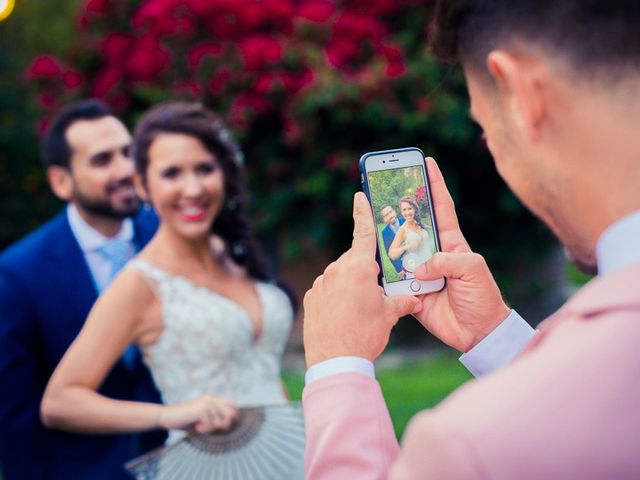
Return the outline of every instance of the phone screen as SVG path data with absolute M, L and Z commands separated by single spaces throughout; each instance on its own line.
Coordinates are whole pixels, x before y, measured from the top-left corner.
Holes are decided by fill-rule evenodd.
M 434 224 L 427 186 L 424 166 L 417 165 L 367 172 L 368 185 L 378 233 L 378 242 L 383 273 L 387 283 L 391 283 L 414 278 L 414 269 L 429 259 L 438 249 L 436 238 L 434 232 Z

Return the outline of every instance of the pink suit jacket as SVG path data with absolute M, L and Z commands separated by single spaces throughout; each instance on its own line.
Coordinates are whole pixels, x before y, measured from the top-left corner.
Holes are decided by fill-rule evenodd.
M 306 472 L 308 480 L 423 479 L 490 479 L 494 480 L 563 479 L 640 479 L 640 263 L 623 270 L 594 280 L 584 287 L 555 314 L 546 320 L 525 350 L 508 366 L 492 374 L 466 383 L 435 408 L 421 412 L 410 423 L 399 448 L 379 385 L 375 380 L 356 373 L 339 374 L 315 381 L 303 391 L 303 406 L 307 433 Z

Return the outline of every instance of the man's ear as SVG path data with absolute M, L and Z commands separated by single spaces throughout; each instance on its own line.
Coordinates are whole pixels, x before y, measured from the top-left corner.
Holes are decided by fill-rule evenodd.
M 149 202 L 148 194 L 146 188 L 145 181 L 139 173 L 136 173 L 133 178 L 134 182 L 134 186 L 137 196 L 144 202 Z
M 47 180 L 54 194 L 63 201 L 69 202 L 72 198 L 74 189 L 73 184 L 73 179 L 69 169 L 58 165 L 53 165 L 47 168 L 46 174 Z
M 506 115 L 510 116 L 513 124 L 530 140 L 536 140 L 540 132 L 540 128 L 547 112 L 547 108 L 544 89 L 544 68 L 534 58 L 517 55 L 501 50 L 496 50 L 489 53 L 487 57 L 487 67 L 496 84 L 504 110 Z

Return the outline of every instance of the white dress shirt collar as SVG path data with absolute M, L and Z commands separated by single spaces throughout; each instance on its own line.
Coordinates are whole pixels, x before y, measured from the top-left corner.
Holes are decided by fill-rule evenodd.
M 598 271 L 599 275 L 605 275 L 624 268 L 632 264 L 640 261 L 640 209 L 624 217 L 605 229 L 598 240 L 596 246 L 596 252 Z
M 120 230 L 117 234 L 111 237 L 107 237 L 92 227 L 83 219 L 74 205 L 70 203 L 67 207 L 67 216 L 71 229 L 79 244 L 81 249 L 85 253 L 94 252 L 101 248 L 105 243 L 117 239 L 132 242 L 134 234 L 133 223 L 131 218 L 124 219 Z

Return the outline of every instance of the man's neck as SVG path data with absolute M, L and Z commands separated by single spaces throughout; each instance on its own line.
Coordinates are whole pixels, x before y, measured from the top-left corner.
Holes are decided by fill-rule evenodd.
M 597 240 L 607 228 L 640 208 L 640 189 L 637 182 L 640 177 L 640 138 L 637 134 L 637 126 L 640 121 L 640 101 L 637 97 L 640 92 L 640 88 L 634 85 L 627 93 L 621 84 L 609 92 L 599 92 L 594 89 L 587 91 L 579 90 L 580 97 L 566 109 L 567 114 L 563 118 L 564 124 L 571 125 L 571 130 L 566 130 L 564 138 L 567 148 L 562 157 L 562 162 L 569 167 L 563 174 L 567 182 L 565 189 L 570 197 L 565 200 L 571 204 L 574 217 L 580 219 L 582 229 L 594 246 Z M 566 88 L 576 90 L 575 85 Z
M 122 227 L 123 219 L 105 217 L 105 216 L 93 214 L 88 211 L 77 204 L 73 203 L 73 204 L 83 221 L 89 226 L 107 237 L 112 237 L 121 231 Z

